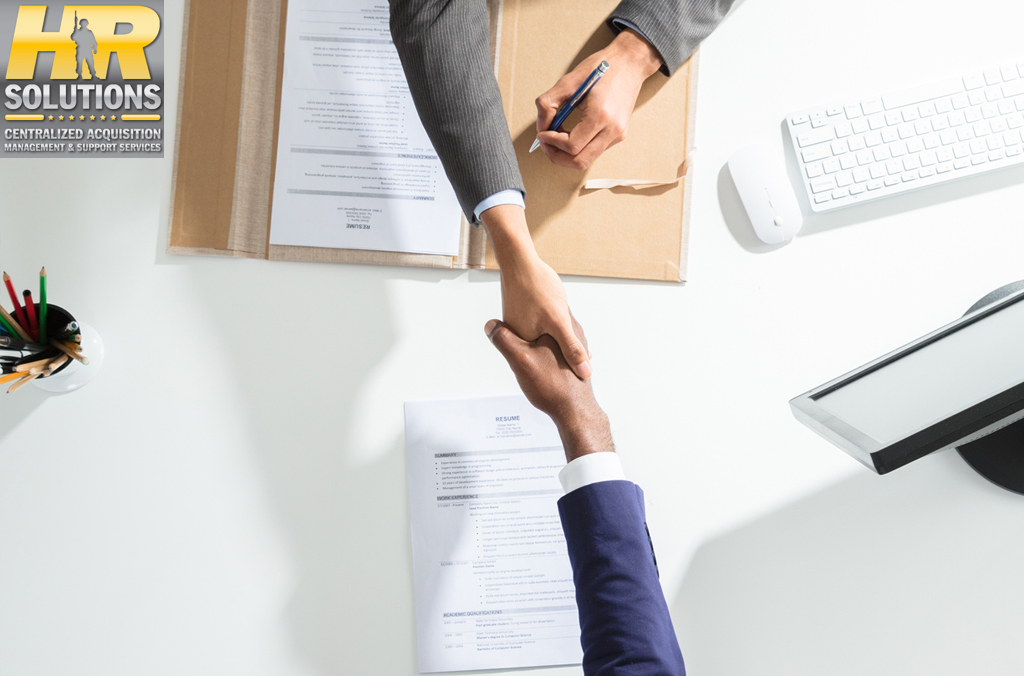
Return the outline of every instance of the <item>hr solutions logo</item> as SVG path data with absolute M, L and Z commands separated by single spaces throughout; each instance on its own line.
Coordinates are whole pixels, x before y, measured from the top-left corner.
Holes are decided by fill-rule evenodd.
M 20 5 L 9 0 L 0 0 L 0 59 L 0 71 L 4 72 L 3 99 L 3 157 L 163 157 L 164 65 L 162 31 L 162 0 L 140 4 L 74 5 Z

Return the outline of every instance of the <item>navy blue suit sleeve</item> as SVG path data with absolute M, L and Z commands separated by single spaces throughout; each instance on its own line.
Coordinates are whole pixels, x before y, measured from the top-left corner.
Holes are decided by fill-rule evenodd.
M 646 526 L 642 489 L 629 481 L 606 481 L 588 485 L 572 491 L 559 500 L 558 505 L 573 572 L 581 629 L 584 675 L 591 676 L 684 676 L 683 660 L 660 583 L 652 546 Z

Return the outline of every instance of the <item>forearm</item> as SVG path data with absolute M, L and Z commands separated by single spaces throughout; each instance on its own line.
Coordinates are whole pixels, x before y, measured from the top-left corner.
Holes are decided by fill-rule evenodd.
M 622 28 L 615 20 L 626 21 L 636 26 L 639 30 L 653 45 L 664 61 L 665 74 L 670 75 L 685 62 L 702 41 L 716 28 L 732 6 L 734 0 L 623 0 L 609 18 L 609 24 L 616 32 Z
M 495 193 L 509 189 L 524 190 L 501 102 L 501 97 L 490 61 L 488 13 L 485 0 L 391 0 L 391 31 L 419 116 L 452 184 L 467 217 L 473 220 L 473 210 L 480 201 Z

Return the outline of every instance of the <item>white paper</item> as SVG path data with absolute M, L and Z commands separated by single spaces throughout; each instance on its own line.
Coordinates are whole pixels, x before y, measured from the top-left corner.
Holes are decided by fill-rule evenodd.
M 566 462 L 555 424 L 520 395 L 455 401 L 406 403 L 406 447 L 411 515 L 419 672 L 432 672 L 581 664 L 580 631 L 571 569 L 556 504 L 563 493 L 556 475 Z
M 389 28 L 389 4 L 378 0 L 296 0 L 288 3 L 283 83 L 270 239 L 271 244 L 394 251 L 454 255 L 458 253 L 461 208 L 415 109 Z

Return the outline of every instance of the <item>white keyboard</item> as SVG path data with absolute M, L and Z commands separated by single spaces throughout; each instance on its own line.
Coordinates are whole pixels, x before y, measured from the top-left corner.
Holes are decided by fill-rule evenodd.
M 1024 162 L 1024 61 L 894 93 L 848 103 L 815 108 L 790 115 L 787 120 L 802 177 L 813 212 L 823 212 Z

